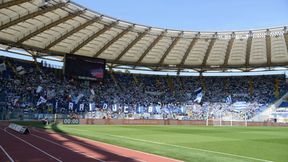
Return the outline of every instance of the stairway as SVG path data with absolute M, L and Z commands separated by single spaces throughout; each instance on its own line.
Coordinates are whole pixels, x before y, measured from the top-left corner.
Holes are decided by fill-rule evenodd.
M 117 80 L 113 74 L 113 72 L 111 72 L 110 75 L 113 81 L 117 88 L 118 87 L 120 89 L 122 89 L 120 85 L 119 85 Z
M 171 77 L 167 77 L 166 80 L 167 80 L 167 84 L 170 90 L 173 92 L 175 91 L 173 83 L 173 79 Z
M 134 83 L 136 86 L 139 85 L 139 82 L 137 78 L 134 74 L 132 74 L 134 82 Z
M 254 116 L 251 120 L 252 121 L 261 121 L 259 122 L 267 121 L 270 117 L 270 116 L 282 102 L 284 99 L 288 97 L 288 92 L 279 99 L 267 107 L 265 110 L 258 114 Z
M 16 68 L 10 61 L 6 60 L 5 62 L 6 66 L 7 64 L 9 68 L 10 67 L 15 75 L 18 76 L 18 74 Z

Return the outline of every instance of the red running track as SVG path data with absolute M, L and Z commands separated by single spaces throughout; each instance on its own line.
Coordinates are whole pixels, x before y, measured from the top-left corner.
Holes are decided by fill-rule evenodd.
M 43 130 L 34 128 L 30 129 L 31 134 L 27 135 L 20 134 L 3 126 L 0 128 L 0 161 L 6 162 L 13 160 L 15 162 L 48 162 L 52 161 L 61 162 L 88 162 L 92 161 L 107 162 L 153 162 L 180 162 L 177 160 L 160 156 L 146 153 L 129 149 L 91 140 L 73 136 Z M 2 147 L 6 151 L 4 152 L 1 148 Z M 10 155 L 11 160 L 8 159 Z

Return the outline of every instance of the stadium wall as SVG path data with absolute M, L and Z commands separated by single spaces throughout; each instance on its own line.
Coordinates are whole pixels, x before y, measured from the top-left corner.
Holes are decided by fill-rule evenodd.
M 79 124 L 84 125 L 188 125 L 201 126 L 205 126 L 207 125 L 206 120 L 168 120 L 155 120 L 135 119 L 134 120 L 128 119 L 79 119 Z M 255 122 L 247 121 L 247 126 L 288 126 L 288 123 L 283 123 L 267 122 Z M 233 121 L 233 126 L 246 126 L 246 121 Z M 222 121 L 222 126 L 231 126 L 231 122 L 229 121 Z M 209 120 L 208 123 L 209 126 L 215 126 L 215 125 L 212 120 Z M 63 119 L 58 119 L 57 122 L 61 124 L 63 124 Z

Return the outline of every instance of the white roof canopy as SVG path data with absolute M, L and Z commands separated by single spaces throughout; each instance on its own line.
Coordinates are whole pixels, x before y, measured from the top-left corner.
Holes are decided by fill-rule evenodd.
M 211 70 L 218 69 L 249 69 L 260 67 L 288 66 L 288 55 L 287 51 L 288 41 L 288 32 L 286 26 L 259 30 L 216 32 L 184 31 L 156 28 L 132 23 L 115 19 L 87 9 L 79 5 L 69 1 L 59 0 L 50 0 L 46 3 L 42 0 L 2 0 L 0 3 L 0 44 L 21 48 L 41 53 L 47 53 L 53 55 L 57 55 L 74 54 L 98 58 L 106 59 L 108 64 L 116 65 L 142 66 L 151 68 L 155 70 L 168 69 L 174 69 L 178 70 L 185 69 Z

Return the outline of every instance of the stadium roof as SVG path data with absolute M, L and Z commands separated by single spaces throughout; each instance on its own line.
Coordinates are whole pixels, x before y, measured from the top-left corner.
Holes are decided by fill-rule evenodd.
M 217 70 L 238 69 L 246 71 L 262 67 L 275 67 L 280 66 L 284 67 L 288 66 L 288 55 L 287 51 L 288 43 L 288 31 L 286 26 L 280 27 L 243 31 L 212 32 L 190 31 L 186 31 L 158 28 L 141 25 L 120 20 L 92 11 L 84 7 L 69 1 L 59 0 L 25 0 L 2 0 L 0 3 L 0 40 L 1 48 L 7 49 L 16 47 L 27 50 L 36 55 L 53 55 L 62 57 L 66 54 L 74 54 L 106 59 L 109 67 L 125 66 L 136 67 L 146 67 L 156 70 L 160 70 L 167 69 L 180 71 L 184 69 L 192 69 L 198 71 Z

